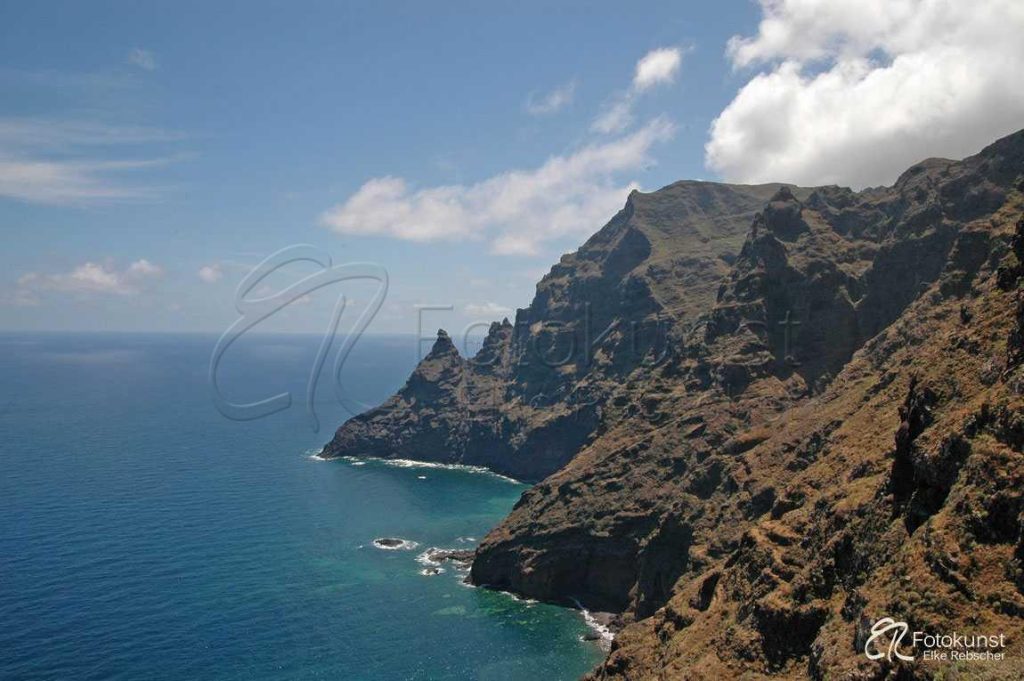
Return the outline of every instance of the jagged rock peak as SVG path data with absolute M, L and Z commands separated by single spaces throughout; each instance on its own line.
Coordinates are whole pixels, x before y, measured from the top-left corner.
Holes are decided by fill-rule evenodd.
M 488 331 L 488 336 L 496 333 L 502 330 L 506 330 L 512 327 L 512 325 L 507 317 L 504 317 L 502 321 L 500 322 L 495 321 L 490 324 Z
M 458 351 L 448 333 L 443 329 L 438 329 L 437 337 L 427 358 L 431 358 L 450 354 L 459 355 Z
M 766 228 L 774 235 L 785 241 L 794 240 L 802 233 L 808 231 L 808 226 L 802 217 L 803 205 L 794 195 L 791 189 L 787 186 L 781 186 L 764 209 L 763 217 Z
M 782 185 L 777 191 L 770 200 L 772 202 L 798 202 L 790 187 L 786 185 Z

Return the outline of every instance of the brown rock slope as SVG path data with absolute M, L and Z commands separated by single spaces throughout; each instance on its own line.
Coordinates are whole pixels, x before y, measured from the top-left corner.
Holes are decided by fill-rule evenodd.
M 665 524 L 639 541 L 640 571 L 629 608 L 640 619 L 623 630 L 609 659 L 593 676 L 598 679 L 791 678 L 1024 678 L 1024 582 L 1021 578 L 1024 417 L 1019 362 L 1020 294 L 996 288 L 993 269 L 1005 250 L 999 238 L 1024 209 L 1018 193 L 990 221 L 970 226 L 963 236 L 976 240 L 978 230 L 997 240 L 968 288 L 954 257 L 937 282 L 857 354 L 826 391 L 769 423 L 762 422 L 733 437 L 732 456 L 717 457 L 729 491 L 715 491 L 705 503 L 680 490 L 669 508 L 674 537 L 684 528 L 688 542 L 664 542 Z M 1010 643 L 1008 661 L 999 663 L 892 663 L 870 661 L 861 653 L 872 622 L 889 615 L 922 631 L 1004 633 Z M 645 608 L 645 555 L 668 547 L 680 567 L 669 574 L 653 603 Z M 508 524 L 489 538 L 484 555 L 517 536 Z
M 527 341 L 546 332 L 531 314 L 560 314 L 562 340 L 577 332 L 590 293 L 602 322 L 617 323 L 582 364 L 519 368 L 525 353 L 510 325 L 495 326 L 503 352 L 494 377 L 502 395 L 483 419 L 449 386 L 473 384 L 478 370 L 459 358 L 435 385 L 467 414 L 460 416 L 410 382 L 388 410 L 341 429 L 327 451 L 387 454 L 389 443 L 430 442 L 431 422 L 451 436 L 460 460 L 476 462 L 473 428 L 485 422 L 512 462 L 493 468 L 554 473 L 526 492 L 508 518 L 478 547 L 472 581 L 553 601 L 577 600 L 588 607 L 622 612 L 627 624 L 594 679 L 785 678 L 967 678 L 991 673 L 1000 678 L 1024 678 L 1024 593 L 1022 532 L 1024 304 L 1017 291 L 1024 268 L 1024 234 L 1013 234 L 1024 207 L 1024 135 L 1022 131 L 961 162 L 931 159 L 909 169 L 893 187 L 858 192 L 828 186 L 813 191 L 774 187 L 731 258 L 729 236 L 716 240 L 689 225 L 692 218 L 667 201 L 643 212 L 641 206 L 661 193 L 633 196 L 623 213 L 542 281 L 526 317 Z M 1003 632 L 1010 642 L 1009 661 L 990 666 L 868 661 L 861 651 L 871 623 L 885 615 L 907 621 L 914 629 Z M 693 189 L 736 192 L 738 188 L 682 182 L 663 191 L 686 192 L 685 205 L 712 205 L 699 218 L 725 232 L 733 223 L 718 206 L 693 199 Z M 629 354 L 629 323 L 665 328 L 664 338 Z M 696 232 L 697 254 L 664 245 Z M 573 438 L 550 425 L 574 418 Z

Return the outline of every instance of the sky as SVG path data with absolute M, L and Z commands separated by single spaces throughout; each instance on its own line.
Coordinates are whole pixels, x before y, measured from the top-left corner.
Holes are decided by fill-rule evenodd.
M 252 328 L 274 332 L 323 333 L 343 294 L 342 328 L 369 309 L 367 332 L 432 334 L 439 326 L 463 335 L 529 304 L 538 278 L 615 215 L 631 189 L 650 191 L 680 179 L 870 186 L 891 183 L 903 169 L 928 156 L 961 158 L 1024 126 L 1024 2 L 1000 0 L 967 3 L 937 0 L 774 0 L 703 3 L 655 2 L 388 2 L 0 2 L 0 330 L 223 331 L 241 317 L 266 316 Z

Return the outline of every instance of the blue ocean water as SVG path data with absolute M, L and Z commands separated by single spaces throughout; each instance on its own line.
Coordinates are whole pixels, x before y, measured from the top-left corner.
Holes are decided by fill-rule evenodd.
M 320 339 L 294 336 L 245 337 L 225 357 L 220 383 L 229 399 L 248 402 L 291 389 L 296 400 L 293 408 L 257 421 L 229 421 L 213 408 L 207 374 L 213 336 L 6 334 L 0 340 L 0 678 L 151 679 L 576 679 L 602 656 L 596 644 L 579 641 L 587 629 L 577 613 L 465 586 L 456 570 L 425 577 L 415 557 L 423 547 L 467 547 L 502 518 L 524 487 L 489 474 L 431 468 L 400 468 L 379 463 L 319 462 L 308 457 L 346 416 L 325 386 L 316 405 L 325 430 L 313 432 L 303 404 L 304 386 Z M 417 359 L 414 338 L 362 338 L 341 376 L 351 395 L 367 403 L 377 403 L 400 385 Z M 372 538 L 397 535 L 420 543 L 419 551 L 385 551 L 372 547 Z

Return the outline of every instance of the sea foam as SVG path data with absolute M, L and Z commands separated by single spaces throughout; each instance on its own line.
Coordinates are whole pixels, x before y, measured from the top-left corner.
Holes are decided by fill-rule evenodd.
M 599 637 L 599 642 L 602 648 L 607 650 L 615 637 L 614 632 L 606 625 L 597 620 L 591 612 L 580 604 L 576 599 L 571 599 L 575 604 L 579 610 L 585 622 Z
M 516 484 L 520 484 L 520 481 L 508 476 L 494 472 L 486 467 L 462 464 L 452 464 L 404 459 L 395 459 L 376 457 L 343 456 L 339 457 L 354 466 L 366 465 L 367 461 L 398 468 L 421 469 L 437 469 L 461 471 L 477 474 L 483 474 Z M 322 461 L 330 460 L 314 454 L 311 459 Z

